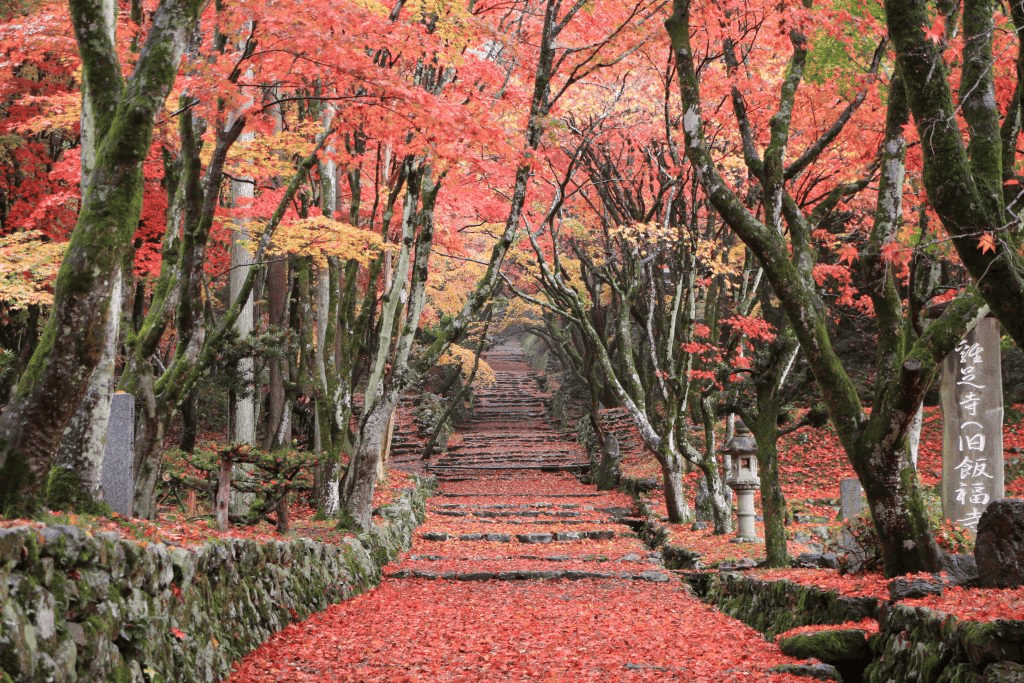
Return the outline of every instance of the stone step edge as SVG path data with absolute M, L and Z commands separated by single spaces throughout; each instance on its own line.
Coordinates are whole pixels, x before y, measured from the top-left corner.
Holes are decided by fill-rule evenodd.
M 608 496 L 608 492 L 582 493 L 569 494 L 563 493 L 476 493 L 453 492 L 442 492 L 435 494 L 435 497 L 490 497 L 513 498 L 599 498 Z
M 565 471 L 589 469 L 592 465 L 588 462 L 576 462 L 578 463 L 555 464 L 538 463 L 523 465 L 451 465 L 429 464 L 425 468 L 430 471 L 469 470 L 510 471 L 526 470 L 555 471 Z
M 618 534 L 613 530 L 597 530 L 597 531 L 537 533 L 516 534 L 515 538 L 518 543 L 537 544 L 586 540 L 613 540 Z M 453 540 L 470 542 L 475 541 L 484 541 L 510 543 L 514 537 L 510 534 L 500 533 L 469 533 L 456 536 L 445 532 L 428 532 L 419 533 L 422 540 L 442 542 Z M 626 537 L 633 537 L 633 534 L 626 532 Z
M 576 562 L 599 563 L 603 564 L 620 562 L 641 563 L 646 562 L 659 565 L 661 561 L 658 555 L 649 555 L 643 556 L 638 553 L 630 553 L 618 558 L 612 558 L 602 554 L 589 554 L 573 556 L 567 555 L 553 555 L 549 556 L 537 555 L 521 555 L 497 557 L 459 558 L 443 555 L 409 555 L 402 561 L 415 562 L 455 562 L 453 561 L 480 563 L 487 562 L 499 562 L 504 560 L 539 562 Z M 684 578 L 686 577 L 677 570 L 665 570 Z
M 638 573 L 622 572 L 592 572 L 576 570 L 517 570 L 493 572 L 484 571 L 466 572 L 433 572 L 422 570 L 413 570 L 402 569 L 385 573 L 389 579 L 412 579 L 466 581 L 526 581 L 535 580 L 539 581 L 554 580 L 620 580 L 643 581 L 658 583 L 668 583 L 673 579 L 665 572 L 652 570 Z

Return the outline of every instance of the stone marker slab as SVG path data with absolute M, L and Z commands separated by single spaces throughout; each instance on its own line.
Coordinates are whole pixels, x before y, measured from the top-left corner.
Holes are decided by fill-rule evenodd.
M 989 503 L 1004 497 L 1003 412 L 1000 361 L 1000 336 L 997 320 L 985 317 L 955 348 L 944 360 L 940 392 L 943 412 L 943 460 L 942 505 L 945 518 L 959 523 L 975 532 L 982 514 Z
M 857 478 L 847 478 L 840 481 L 840 514 L 842 520 L 846 520 L 853 519 L 863 511 L 864 507 L 863 490 Z
M 111 396 L 110 414 L 107 430 L 106 443 L 101 472 L 101 484 L 104 500 L 113 511 L 128 517 L 133 516 L 134 484 L 134 424 L 135 400 L 132 394 L 117 392 Z

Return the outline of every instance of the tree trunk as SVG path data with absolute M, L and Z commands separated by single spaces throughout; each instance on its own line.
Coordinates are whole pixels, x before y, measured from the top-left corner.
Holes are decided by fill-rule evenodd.
M 766 551 L 766 566 L 775 568 L 790 567 L 785 526 L 786 522 L 786 502 L 780 483 L 777 445 L 778 433 L 777 422 L 779 410 L 775 401 L 759 401 L 757 419 L 751 423 L 750 428 L 757 443 L 757 458 Z
M 663 491 L 665 503 L 668 511 L 668 518 L 670 523 L 686 523 L 693 521 L 693 513 L 687 502 L 683 482 L 683 474 L 684 470 L 683 459 L 676 453 L 670 453 L 662 451 L 658 455 L 657 459 L 661 467 L 663 478 Z
M 121 317 L 122 269 L 118 268 L 112 292 L 112 299 L 104 325 L 106 337 L 101 356 L 82 401 L 64 432 L 54 464 L 77 475 L 79 490 L 74 496 L 78 505 L 94 499 L 100 491 L 102 462 L 105 446 Z M 109 113 L 94 111 L 99 104 L 89 85 L 88 76 L 83 76 L 82 89 L 81 140 L 81 190 L 83 197 L 88 188 L 89 178 L 95 165 L 99 144 L 109 122 Z M 100 15 L 108 41 L 113 44 L 115 40 L 116 6 L 112 0 L 103 0 Z M 72 501 L 47 500 L 48 507 L 62 509 Z
M 377 472 L 377 463 L 388 425 L 397 403 L 395 399 L 388 397 L 378 401 L 361 418 L 354 451 L 340 487 L 342 504 L 342 524 L 364 532 L 370 529 L 373 498 Z
M 940 566 L 940 553 L 927 515 L 916 472 L 903 445 L 896 449 L 884 450 L 875 446 L 872 454 L 863 453 L 860 460 L 878 469 L 875 477 L 860 476 L 880 543 L 886 577 L 931 570 Z
M 255 362 L 253 356 L 244 356 L 237 360 L 235 370 L 235 384 L 229 392 L 230 399 L 229 414 L 229 443 L 254 445 L 256 441 L 256 421 Z M 243 219 L 237 219 L 231 232 L 229 288 L 229 302 L 238 300 L 253 265 L 250 234 Z M 254 328 L 254 303 L 251 291 L 241 303 L 234 327 L 238 340 L 243 343 L 252 335 Z M 235 208 L 249 204 L 255 198 L 255 188 L 251 177 L 232 178 L 230 185 L 231 206 Z M 232 495 L 232 513 L 244 514 L 255 498 L 252 494 L 236 492 Z M 249 479 L 252 474 L 253 466 L 240 464 L 233 475 L 243 480 Z M 244 143 L 255 139 L 255 133 L 245 132 L 238 138 Z
M 101 358 L 90 380 L 88 389 L 62 437 L 54 464 L 77 474 L 79 490 L 75 497 L 79 504 L 95 499 L 100 491 L 102 469 L 114 382 L 115 364 L 121 319 L 122 269 L 118 268 L 115 275 L 115 283 L 112 289 L 111 302 L 104 325 L 105 337 Z M 48 507 L 58 509 L 70 502 L 48 499 Z
M 268 451 L 289 445 L 291 440 L 288 401 L 285 382 L 289 377 L 289 354 L 287 350 L 276 357 L 269 359 L 269 369 L 266 428 L 262 445 L 263 450 Z M 281 330 L 285 329 L 288 323 L 289 281 L 289 262 L 287 258 L 272 258 L 267 267 L 267 296 L 268 322 L 272 329 Z M 282 343 L 287 344 L 289 339 L 284 339 Z
M 198 409 L 198 394 L 194 389 L 182 402 L 181 406 L 182 428 L 182 435 L 179 447 L 183 452 L 191 453 L 194 451 L 197 441 L 199 430 L 199 423 L 200 417 Z
M 1019 158 L 1020 100 L 1006 102 L 1005 129 L 1000 130 L 1003 102 L 998 101 L 994 80 L 999 76 L 992 50 L 994 4 L 989 2 L 966 2 L 963 11 L 963 51 L 957 58 L 962 65 L 959 93 L 955 95 L 950 77 L 953 69 L 945 65 L 943 52 L 950 47 L 945 41 L 936 42 L 918 28 L 933 21 L 927 5 L 909 0 L 886 0 L 885 5 L 887 25 L 905 81 L 909 103 L 920 138 L 929 142 L 922 146 L 923 180 L 931 207 L 935 209 L 961 259 L 975 281 L 982 296 L 1018 346 L 1024 347 L 1024 259 L 1020 254 L 1021 232 L 1016 214 L 1007 211 L 1004 190 L 1017 203 L 1021 185 L 1015 169 Z M 1024 15 L 1019 3 L 1013 2 L 1011 14 L 1016 28 L 1018 52 Z M 992 235 L 991 248 L 980 249 L 979 238 L 986 234 Z M 1004 91 L 1015 93 L 1012 82 Z
M 94 109 L 112 113 L 82 200 L 79 216 L 55 284 L 52 313 L 39 343 L 0 424 L 0 511 L 35 507 L 39 488 L 50 470 L 63 430 L 84 396 L 93 372 L 101 358 L 116 273 L 131 246 L 141 210 L 142 165 L 149 151 L 155 116 L 164 103 L 174 81 L 190 27 L 197 21 L 198 0 L 164 0 L 156 11 L 146 42 L 130 79 L 124 83 L 114 44 L 106 37 L 100 2 L 74 2 L 70 7 L 84 72 L 99 106 Z

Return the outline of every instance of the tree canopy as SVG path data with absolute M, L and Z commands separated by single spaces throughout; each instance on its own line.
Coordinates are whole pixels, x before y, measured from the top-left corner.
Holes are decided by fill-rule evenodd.
M 364 529 L 397 401 L 438 364 L 477 379 L 472 353 L 482 329 L 518 325 L 531 329 L 590 391 L 590 405 L 624 405 L 662 467 L 670 518 L 685 519 L 691 512 L 678 480 L 688 466 L 701 468 L 720 532 L 731 524 L 719 450 L 724 416 L 742 414 L 763 441 L 762 472 L 771 473 L 781 417 L 815 379 L 812 415 L 828 414 L 868 494 L 890 574 L 936 568 L 938 555 L 906 444 L 907 432 L 943 358 L 979 318 L 992 312 L 1017 344 L 1024 342 L 1019 146 L 1023 96 L 1020 3 L 744 3 L 691 0 L 431 0 L 313 4 L 127 0 L 5 3 L 0 16 L 0 260 L 0 384 L 8 394 L 0 425 L 0 510 L 29 510 L 49 501 L 54 472 L 73 472 L 86 497 L 96 495 L 97 443 L 74 424 L 104 427 L 103 402 L 115 388 L 132 392 L 139 402 L 135 444 L 136 513 L 151 515 L 167 432 L 176 413 L 193 427 L 208 375 L 222 376 L 232 401 L 259 400 L 259 441 L 266 449 L 298 443 L 315 456 L 325 509 Z M 867 365 L 842 349 L 853 327 L 878 350 Z M 229 246 L 248 242 L 250 268 Z M 767 487 L 761 496 L 778 510 L 785 502 Z

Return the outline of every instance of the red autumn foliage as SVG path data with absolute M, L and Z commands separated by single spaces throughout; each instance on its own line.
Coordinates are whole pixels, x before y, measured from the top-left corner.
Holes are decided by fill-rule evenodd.
M 776 641 L 795 635 L 831 630 L 846 630 L 857 629 L 863 631 L 869 636 L 879 631 L 879 624 L 875 619 L 865 618 L 860 621 L 837 624 L 810 625 L 793 628 L 776 636 Z

